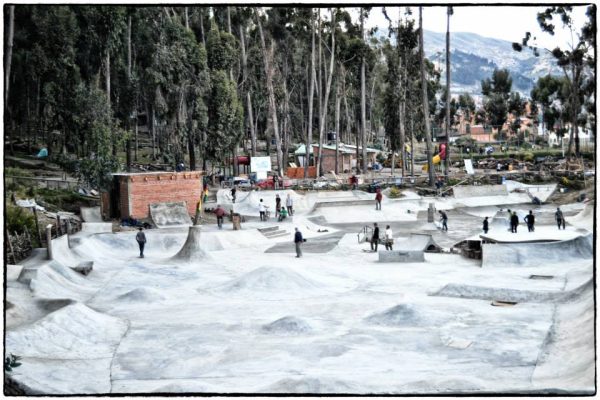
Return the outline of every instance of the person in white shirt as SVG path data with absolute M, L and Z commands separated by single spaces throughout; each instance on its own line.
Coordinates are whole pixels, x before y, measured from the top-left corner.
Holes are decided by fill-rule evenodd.
M 290 195 L 291 194 L 287 194 L 286 203 L 287 210 L 289 215 L 292 216 L 293 214 L 293 200 Z
M 262 221 L 266 221 L 266 209 L 262 199 L 260 199 L 259 206 L 258 205 L 260 217 L 261 222 Z
M 386 226 L 385 235 L 385 244 L 386 250 L 393 250 L 393 234 L 389 224 Z

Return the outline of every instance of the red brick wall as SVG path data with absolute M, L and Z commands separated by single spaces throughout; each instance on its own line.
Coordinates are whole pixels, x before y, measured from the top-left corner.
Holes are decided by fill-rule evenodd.
M 187 203 L 187 209 L 191 216 L 195 214 L 196 205 L 200 198 L 202 190 L 202 176 L 200 172 L 191 171 L 193 172 L 183 172 L 177 173 L 173 172 L 124 176 L 120 176 L 121 186 L 121 216 L 125 217 L 129 215 L 137 219 L 149 217 L 149 205 L 154 203 L 184 201 Z M 123 190 L 123 184 L 128 188 Z M 122 206 L 126 203 L 126 207 Z
M 322 152 L 323 160 L 322 169 L 323 167 L 322 173 L 324 174 L 335 170 L 335 150 L 328 149 L 324 148 Z M 313 153 L 315 157 L 316 162 L 318 163 L 318 147 L 313 147 Z M 338 159 L 338 161 L 341 165 L 342 159 L 341 154 Z

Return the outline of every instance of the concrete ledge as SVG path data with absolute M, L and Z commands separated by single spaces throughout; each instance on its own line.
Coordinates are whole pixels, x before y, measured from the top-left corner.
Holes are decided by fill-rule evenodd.
M 23 265 L 19 265 L 7 264 L 6 279 L 8 281 L 17 281 L 23 269 Z
M 87 233 L 111 233 L 112 231 L 112 223 L 96 222 L 86 222 L 82 223 L 82 232 Z
M 378 252 L 379 258 L 379 262 L 387 263 L 390 262 L 424 262 L 424 251 L 409 251 L 393 250 L 391 251 L 383 250 Z

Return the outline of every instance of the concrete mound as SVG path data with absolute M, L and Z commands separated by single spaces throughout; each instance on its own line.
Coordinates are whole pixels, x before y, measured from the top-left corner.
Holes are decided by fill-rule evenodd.
M 6 350 L 25 358 L 30 357 L 46 359 L 71 359 L 112 358 L 117 345 L 127 329 L 127 323 L 123 320 L 97 312 L 80 303 L 75 303 L 50 314 L 31 325 L 21 329 L 6 332 Z
M 578 228 L 582 228 L 591 231 L 593 230 L 595 218 L 594 205 L 593 203 L 589 203 L 585 205 L 583 210 L 576 215 L 572 217 L 567 219 L 567 223 L 575 226 Z
M 307 333 L 312 330 L 309 324 L 301 319 L 291 316 L 287 316 L 277 320 L 273 322 L 262 326 L 262 331 L 266 333 L 285 334 L 292 334 L 290 335 Z
M 80 210 L 80 214 L 83 221 L 88 223 L 103 222 L 102 218 L 101 213 L 100 207 L 81 207 Z
M 37 299 L 56 300 L 70 299 L 80 301 L 84 301 L 90 299 L 100 287 L 90 282 L 77 273 L 59 263 L 54 262 L 49 264 L 44 265 L 38 269 L 35 275 L 31 280 L 30 287 L 34 295 Z
M 175 260 L 188 261 L 212 259 L 203 248 L 201 242 L 201 226 L 190 226 L 189 229 L 187 239 L 183 246 L 176 255 L 171 258 Z
M 146 288 L 136 288 L 121 295 L 117 297 L 117 300 L 127 302 L 151 302 L 160 301 L 166 299 L 161 294 L 154 290 Z
M 150 211 L 150 215 L 154 223 L 158 228 L 162 228 L 182 226 L 190 226 L 192 223 L 190 216 L 188 212 L 186 202 L 182 201 L 183 202 L 170 202 L 150 204 L 149 207 Z
M 420 320 L 418 313 L 413 306 L 405 304 L 399 304 L 383 312 L 374 314 L 366 318 L 367 322 L 377 325 L 392 326 L 400 326 L 413 325 Z
M 252 293 L 260 295 L 260 293 L 274 293 L 284 297 L 301 297 L 305 294 L 312 294 L 320 290 L 321 285 L 306 278 L 295 272 L 281 268 L 267 267 L 260 267 L 218 288 L 218 292 L 231 293 Z
M 297 379 L 288 378 L 282 379 L 258 391 L 264 393 L 295 393 L 299 394 L 336 393 L 355 393 L 356 389 L 345 382 L 337 380 L 305 377 L 307 378 Z
M 567 260 L 571 261 L 575 260 L 592 259 L 593 255 L 593 235 L 590 234 L 570 240 L 547 243 L 503 243 L 483 244 L 482 249 L 482 267 L 532 267 L 544 265 L 548 263 L 563 263 Z

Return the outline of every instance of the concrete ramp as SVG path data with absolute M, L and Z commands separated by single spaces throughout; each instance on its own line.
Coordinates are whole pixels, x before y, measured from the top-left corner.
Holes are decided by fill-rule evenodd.
M 202 247 L 201 242 L 201 226 L 190 226 L 189 229 L 187 239 L 183 246 L 176 255 L 172 257 L 173 260 L 190 261 L 200 261 L 208 259 L 212 259 Z
M 453 188 L 454 197 L 458 199 L 468 198 L 473 197 L 496 196 L 508 196 L 508 191 L 506 185 L 480 185 L 476 186 L 457 186 Z
M 84 222 L 82 225 L 82 232 L 86 234 L 107 233 L 112 233 L 112 223 L 110 222 L 106 223 L 102 222 L 89 222 L 91 223 Z
M 103 222 L 102 218 L 101 213 L 100 207 L 81 207 L 80 210 L 80 215 L 84 222 Z
M 585 229 L 589 231 L 593 230 L 595 218 L 594 205 L 593 203 L 589 203 L 585 205 L 583 210 L 576 215 L 567 219 L 567 223 L 576 227 L 579 228 Z
M 429 234 L 422 234 L 412 233 L 407 239 L 394 242 L 394 251 L 379 251 L 379 262 L 424 262 L 424 252 L 437 252 L 441 251 L 441 247 L 434 242 L 432 236 Z
M 566 267 L 571 261 L 588 259 L 592 261 L 593 253 L 593 235 L 589 234 L 584 236 L 580 236 L 574 239 L 547 243 L 495 243 L 491 244 L 485 243 L 482 246 L 482 267 L 490 268 L 499 267 L 532 267 L 541 266 L 551 263 L 565 264 Z
M 150 204 L 149 207 L 151 217 L 155 225 L 159 228 L 163 228 L 183 226 L 190 226 L 192 222 L 189 214 L 188 214 L 186 202 L 182 201 L 183 202 L 170 202 Z

